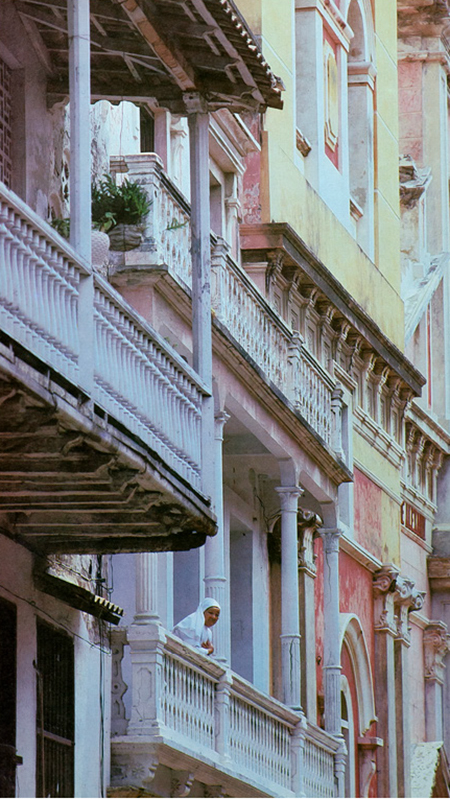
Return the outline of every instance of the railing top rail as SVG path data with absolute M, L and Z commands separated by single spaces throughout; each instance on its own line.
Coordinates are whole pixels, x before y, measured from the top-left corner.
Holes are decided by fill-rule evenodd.
M 246 288 L 252 295 L 255 301 L 270 318 L 277 327 L 279 327 L 280 331 L 286 338 L 290 340 L 292 336 L 292 331 L 276 311 L 265 298 L 242 266 L 235 261 L 230 254 L 227 254 L 227 262 L 229 267 L 235 272 Z
M 248 701 L 257 706 L 278 721 L 282 722 L 292 728 L 300 721 L 301 716 L 297 713 L 284 705 L 279 701 L 273 697 L 261 691 L 239 675 L 232 673 L 232 693 L 238 697 Z
M 339 740 L 321 728 L 309 721 L 307 723 L 306 738 L 316 744 L 327 750 L 330 754 L 334 754 L 338 749 L 341 744 Z
M 210 678 L 216 682 L 222 677 L 226 669 L 215 661 L 176 637 L 165 631 L 166 639 L 165 648 L 169 654 L 185 665 L 201 674 Z
M 207 396 L 211 395 L 205 384 L 193 369 L 159 333 L 151 327 L 148 323 L 123 297 L 108 281 L 99 274 L 95 274 L 95 284 L 97 288 L 113 302 L 115 303 L 120 310 L 128 316 L 144 335 L 148 336 L 164 354 L 172 360 L 174 365 L 188 377 L 190 381 L 194 384 L 203 395 Z
M 71 261 L 85 274 L 91 274 L 92 270 L 90 264 L 71 247 L 71 245 L 54 230 L 49 223 L 32 210 L 22 199 L 11 190 L 6 187 L 4 183 L 0 181 L 0 199 L 5 201 L 30 224 L 35 227 L 39 235 L 44 235 L 58 251 Z

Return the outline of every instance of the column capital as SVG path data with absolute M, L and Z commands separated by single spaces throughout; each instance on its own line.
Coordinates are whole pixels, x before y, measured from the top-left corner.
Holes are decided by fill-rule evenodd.
M 339 551 L 339 540 L 343 533 L 342 529 L 336 528 L 321 528 L 318 532 L 321 537 L 323 542 L 324 552 L 328 554 L 328 553 L 337 552 Z
M 217 412 L 214 417 L 215 421 L 215 441 L 223 440 L 223 430 L 226 423 L 229 420 L 230 416 L 225 410 Z
M 450 637 L 447 626 L 443 621 L 431 621 L 425 628 L 423 634 L 423 640 L 425 664 L 425 680 L 438 682 L 443 685 L 445 668 L 444 658 L 450 649 Z
M 298 486 L 277 486 L 275 489 L 279 496 L 282 512 L 287 512 L 296 513 L 298 508 L 298 498 L 305 492 Z
M 192 91 L 183 93 L 183 100 L 188 117 L 190 115 L 199 113 L 206 114 L 208 113 L 208 104 L 205 97 L 199 92 Z

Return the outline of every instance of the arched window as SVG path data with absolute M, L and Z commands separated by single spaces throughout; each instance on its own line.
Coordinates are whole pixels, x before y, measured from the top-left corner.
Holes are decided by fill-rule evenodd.
M 374 39 L 371 6 L 366 0 L 350 0 L 347 15 L 347 22 L 353 32 L 348 57 L 348 127 L 350 206 L 352 216 L 355 224 L 358 243 L 372 259 L 374 254 L 374 146 L 373 135 L 375 72 L 373 45 Z

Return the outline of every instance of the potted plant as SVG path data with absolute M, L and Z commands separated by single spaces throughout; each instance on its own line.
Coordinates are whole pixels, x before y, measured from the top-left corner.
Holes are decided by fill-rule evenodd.
M 107 260 L 110 244 L 108 235 L 98 229 L 93 229 L 91 235 L 91 261 L 93 265 L 97 267 L 103 272 L 106 268 Z M 56 217 L 51 220 L 50 224 L 62 237 L 68 240 L 70 237 L 70 218 L 64 218 Z
M 110 174 L 105 174 L 104 179 L 92 185 L 92 218 L 94 228 L 108 233 L 112 250 L 126 251 L 138 247 L 142 240 L 145 219 L 150 209 L 151 203 L 144 188 L 136 182 L 126 179 L 118 186 Z

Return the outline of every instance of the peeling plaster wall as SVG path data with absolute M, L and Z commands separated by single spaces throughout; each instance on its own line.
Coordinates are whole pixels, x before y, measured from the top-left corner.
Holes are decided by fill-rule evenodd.
M 109 769 L 109 733 L 111 662 L 109 651 L 105 648 L 101 655 L 99 645 L 98 626 L 88 614 L 82 613 L 36 589 L 32 579 L 33 557 L 30 551 L 0 535 L 0 595 L 17 606 L 17 721 L 16 744 L 17 752 L 24 760 L 17 770 L 18 798 L 35 796 L 36 743 L 36 674 L 33 663 L 36 659 L 36 618 L 41 618 L 48 623 L 69 633 L 74 641 L 75 665 L 75 797 L 102 796 L 101 766 L 104 774 L 103 784 L 107 786 Z M 101 746 L 101 696 L 105 729 L 105 735 Z M 102 690 L 100 683 L 100 670 L 102 670 Z M 74 567 L 80 564 L 74 560 Z

